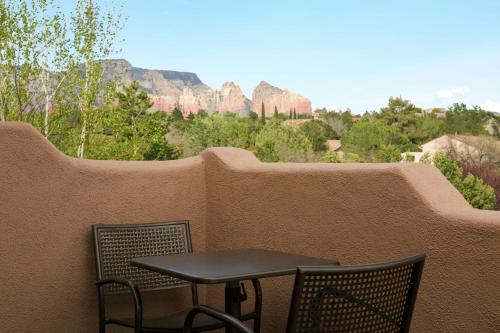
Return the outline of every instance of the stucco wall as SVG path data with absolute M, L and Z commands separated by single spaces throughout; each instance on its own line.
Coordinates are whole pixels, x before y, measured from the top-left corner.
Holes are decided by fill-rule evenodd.
M 186 219 L 190 219 L 194 250 L 205 250 L 205 186 L 203 161 L 200 157 L 170 162 L 126 162 L 78 160 L 67 157 L 58 151 L 30 126 L 8 122 L 0 126 L 0 332 L 41 333 L 97 332 L 97 312 L 94 259 L 91 238 L 91 225 L 98 223 L 142 223 Z M 188 290 L 182 290 L 183 297 L 169 297 L 170 308 L 189 304 Z M 157 312 L 166 310 L 157 305 L 161 300 L 146 297 L 147 308 Z
M 258 162 L 251 153 L 239 149 L 219 148 L 206 150 L 200 157 L 170 162 L 114 162 L 80 161 L 63 156 L 29 126 L 18 124 L 0 124 L 0 263 L 3 271 L 0 277 L 0 321 L 9 332 L 96 332 L 96 300 L 93 282 L 95 274 L 90 239 L 90 225 L 94 223 L 127 223 L 181 219 L 191 219 L 195 250 L 252 247 L 268 248 L 329 258 L 337 258 L 344 264 L 384 261 L 424 250 L 428 255 L 413 324 L 413 332 L 499 332 L 500 326 L 500 213 L 474 210 L 434 167 L 413 164 L 266 164 Z M 271 333 L 283 331 L 291 290 L 292 277 L 264 279 L 264 332 Z M 207 291 L 211 304 L 220 305 L 223 288 L 215 286 Z M 171 301 L 182 297 L 168 297 Z

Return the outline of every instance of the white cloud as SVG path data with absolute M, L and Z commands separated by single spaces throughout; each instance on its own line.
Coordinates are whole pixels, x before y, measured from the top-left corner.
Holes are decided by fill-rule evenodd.
M 436 96 L 440 98 L 451 98 L 458 95 L 462 95 L 467 93 L 470 92 L 470 88 L 466 85 L 463 85 L 465 86 L 455 88 L 447 89 L 440 90 L 436 92 Z
M 500 112 L 500 103 L 489 100 L 485 103 L 480 105 L 483 110 L 495 112 Z

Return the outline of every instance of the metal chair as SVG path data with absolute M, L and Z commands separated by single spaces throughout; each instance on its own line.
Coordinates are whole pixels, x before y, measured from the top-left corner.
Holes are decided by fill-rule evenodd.
M 186 316 L 191 308 L 171 314 L 167 316 L 152 318 L 144 316 L 141 295 L 143 291 L 161 290 L 184 287 L 191 287 L 193 305 L 198 305 L 197 285 L 185 281 L 131 266 L 129 262 L 131 258 L 138 257 L 192 253 L 189 225 L 188 221 L 169 222 L 148 224 L 118 225 L 93 225 L 93 231 L 94 245 L 98 279 L 97 283 L 99 302 L 99 333 L 105 333 L 107 325 L 112 324 L 124 326 L 134 329 L 134 333 L 176 333 L 183 332 L 183 327 Z M 134 303 L 134 318 L 119 318 L 106 316 L 105 297 L 110 294 L 122 294 L 127 293 L 132 295 Z M 254 327 L 256 331 L 260 331 L 260 322 L 262 297 L 260 285 L 257 280 L 251 280 L 255 290 L 255 310 L 242 316 L 243 320 L 254 320 Z M 202 315 L 194 321 L 192 330 L 196 332 L 207 331 L 227 326 L 223 321 L 208 315 Z
M 332 266 L 298 267 L 296 275 L 295 283 L 286 332 L 293 333 L 357 332 L 362 333 L 398 333 L 409 332 L 411 319 L 425 258 L 425 254 L 418 255 L 394 262 L 378 264 L 355 266 Z M 247 333 L 253 333 L 250 329 L 237 319 L 207 306 L 197 306 L 191 310 L 186 319 L 184 333 L 191 333 L 193 320 L 200 314 L 207 315 L 225 322 L 240 332 Z

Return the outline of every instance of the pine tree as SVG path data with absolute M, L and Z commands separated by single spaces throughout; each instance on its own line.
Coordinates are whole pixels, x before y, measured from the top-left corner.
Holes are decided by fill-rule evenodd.
M 277 106 L 274 106 L 274 117 L 277 117 L 278 115 L 278 111 Z
M 293 109 L 293 118 L 296 119 L 297 119 L 296 111 L 294 107 Z
M 292 108 L 290 108 L 289 115 L 289 119 L 292 119 Z
M 183 121 L 184 119 L 183 113 L 182 112 L 178 106 L 175 106 L 171 113 L 171 117 L 173 121 Z
M 263 101 L 262 100 L 261 111 L 261 123 L 264 124 L 265 124 L 266 120 L 265 115 L 265 106 Z

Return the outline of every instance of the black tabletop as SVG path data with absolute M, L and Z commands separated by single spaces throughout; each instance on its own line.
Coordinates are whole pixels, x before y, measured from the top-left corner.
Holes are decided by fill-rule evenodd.
M 329 260 L 275 251 L 255 249 L 240 249 L 237 250 L 198 252 L 187 254 L 160 256 L 142 257 L 131 260 L 132 265 L 193 282 L 209 284 L 268 277 L 294 274 L 298 266 L 334 265 L 339 263 L 334 259 Z

